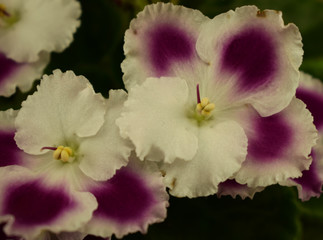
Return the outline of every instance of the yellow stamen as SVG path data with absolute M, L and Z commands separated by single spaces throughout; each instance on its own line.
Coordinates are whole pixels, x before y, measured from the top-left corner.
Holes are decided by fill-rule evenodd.
M 215 104 L 214 103 L 210 103 L 208 98 L 206 97 L 205 97 L 201 99 L 201 102 L 196 105 L 196 112 L 200 114 L 201 115 L 206 118 L 210 117 L 212 110 L 216 109 L 215 108 Z
M 68 162 L 72 159 L 69 159 L 72 157 L 73 153 L 72 149 L 69 147 L 60 146 L 54 151 L 53 156 L 53 158 L 57 160 L 61 160 L 63 162 Z

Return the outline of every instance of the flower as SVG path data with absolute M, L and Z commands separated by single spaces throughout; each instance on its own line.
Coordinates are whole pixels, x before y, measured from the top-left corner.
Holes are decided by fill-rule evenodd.
M 60 52 L 64 50 L 73 40 L 73 34 L 80 23 L 78 19 L 81 13 L 80 4 L 74 0 L 52 0 L 48 1 L 38 0 L 0 0 L 0 50 L 5 56 L 18 62 L 34 62 L 38 60 L 42 51 L 49 52 L 55 51 Z
M 113 234 L 120 237 L 131 232 L 139 231 L 146 232 L 149 224 L 161 221 L 166 217 L 166 208 L 168 204 L 168 196 L 162 181 L 162 176 L 153 164 L 143 164 L 130 155 L 132 148 L 128 141 L 121 138 L 118 129 L 114 123 L 120 113 L 127 94 L 121 90 L 112 90 L 108 93 L 110 97 L 107 101 L 100 94 L 96 94 L 87 79 L 82 76 L 77 76 L 71 71 L 64 73 L 56 69 L 51 76 L 45 75 L 35 93 L 27 98 L 19 111 L 9 110 L 0 114 L 2 126 L 0 130 L 0 141 L 7 143 L 0 147 L 1 156 L 0 181 L 0 222 L 5 222 L 4 231 L 8 236 L 21 236 L 27 240 L 41 238 L 42 234 L 74 235 L 78 239 L 82 239 L 83 235 L 91 234 L 103 237 L 109 237 Z M 20 149 L 17 148 L 13 139 L 14 134 L 16 143 Z
M 321 81 L 305 73 L 301 72 L 300 85 L 297 90 L 296 97 L 302 100 L 313 115 L 315 125 L 318 130 L 318 136 L 319 138 L 317 144 L 313 147 L 311 152 L 311 156 L 313 160 L 309 168 L 309 169 L 303 171 L 301 176 L 297 178 L 289 179 L 280 184 L 282 185 L 293 186 L 297 186 L 299 198 L 304 201 L 308 200 L 312 197 L 318 197 L 321 195 L 323 182 L 323 154 L 322 150 L 323 138 L 323 116 L 321 108 L 323 103 L 323 85 Z
M 61 52 L 73 41 L 73 34 L 81 23 L 78 19 L 81 13 L 80 4 L 74 0 L 55 0 L 51 1 L 33 0 L 0 0 L 0 96 L 10 97 L 16 90 L 18 86 L 22 91 L 26 91 L 30 89 L 34 80 L 40 78 L 44 69 L 48 63 L 51 51 Z
M 197 11 L 170 4 L 157 3 L 146 7 L 131 23 L 126 33 L 124 49 L 126 58 L 122 64 L 124 75 L 124 81 L 129 93 L 124 110 L 117 122 L 123 137 L 131 140 L 140 159 L 160 162 L 160 166 L 165 175 L 165 181 L 172 195 L 179 197 L 189 197 L 206 196 L 217 192 L 219 183 L 235 176 L 237 182 L 251 187 L 266 186 L 293 176 L 300 176 L 302 171 L 308 167 L 311 161 L 308 156 L 316 138 L 316 133 L 310 115 L 301 102 L 292 100 L 298 85 L 299 74 L 298 69 L 301 63 L 303 53 L 300 33 L 294 24 L 284 25 L 281 16 L 281 12 L 270 10 L 260 11 L 254 6 L 245 6 L 209 19 Z M 250 140 L 256 142 L 255 146 L 280 137 L 279 130 L 285 128 L 290 122 L 293 126 L 286 131 L 289 143 L 281 146 L 282 150 L 273 148 L 269 151 L 292 152 L 298 146 L 299 136 L 307 140 L 305 146 L 296 153 L 298 159 L 285 166 L 281 155 L 273 161 L 277 166 L 275 170 L 259 177 L 255 168 L 243 177 L 241 166 L 251 153 Z M 289 134 L 290 130 L 299 125 L 299 119 L 305 120 L 305 126 L 294 135 Z M 269 149 L 265 147 L 253 152 L 260 155 Z M 254 124 L 245 125 L 243 119 L 254 119 Z M 260 138 L 264 135 L 260 132 L 264 127 L 267 131 L 264 142 Z M 294 116 L 289 123 L 287 116 Z M 279 127 L 270 132 L 271 127 Z M 287 106 L 286 112 L 280 113 Z

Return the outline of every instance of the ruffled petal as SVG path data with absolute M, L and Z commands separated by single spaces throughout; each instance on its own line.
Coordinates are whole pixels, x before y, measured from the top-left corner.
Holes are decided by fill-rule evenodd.
M 90 234 L 103 237 L 109 237 L 114 233 L 118 239 L 129 233 L 140 231 L 146 233 L 149 224 L 163 221 L 166 216 L 166 208 L 168 205 L 168 195 L 162 181 L 162 177 L 157 167 L 151 163 L 142 163 L 133 156 L 129 164 L 117 171 L 116 175 L 108 181 L 102 182 L 93 182 L 86 190 L 94 194 L 98 202 L 99 206 L 90 222 L 86 226 L 84 231 Z
M 48 53 L 44 53 L 40 54 L 40 57 L 38 61 L 31 63 L 18 63 L 8 58 L 3 54 L 0 53 L 0 96 L 8 97 L 15 93 L 17 86 L 22 91 L 27 91 L 31 88 L 33 81 L 41 77 L 44 69 L 48 63 L 50 58 Z
M 248 153 L 246 161 L 242 164 L 242 168 L 238 172 L 235 177 L 236 181 L 241 184 L 247 184 L 251 187 L 266 186 L 280 182 L 292 177 L 300 177 L 302 171 L 309 168 L 312 159 L 309 156 L 311 149 L 315 144 L 317 139 L 317 132 L 313 123 L 313 119 L 309 111 L 305 108 L 305 104 L 298 99 L 294 98 L 289 106 L 279 113 L 268 117 L 261 117 L 256 111 L 251 108 L 247 110 L 245 116 L 240 115 L 238 119 L 245 130 L 248 138 Z
M 39 54 L 43 51 L 49 52 L 53 51 L 60 52 L 70 45 L 73 39 L 73 34 L 80 23 L 79 19 L 81 12 L 81 8 L 79 2 L 74 0 L 53 0 L 49 1 L 37 0 L 1 0 L 0 3 L 4 5 L 12 18 L 15 18 L 15 22 L 0 29 L 0 51 L 10 58 L 18 62 L 33 62 L 39 60 Z
M 122 69 L 124 73 L 124 82 L 128 90 L 136 84 L 141 84 L 148 77 L 175 76 L 179 76 L 178 71 L 182 72 L 187 71 L 194 74 L 194 66 L 201 62 L 196 53 L 195 46 L 200 30 L 201 25 L 209 19 L 200 12 L 196 10 L 190 9 L 182 6 L 178 6 L 168 3 L 162 3 L 158 3 L 146 6 L 144 10 L 138 14 L 137 18 L 131 21 L 129 29 L 125 32 L 125 41 L 124 50 L 126 58 L 122 64 Z
M 323 131 L 323 113 L 322 109 L 323 103 L 323 84 L 320 80 L 316 79 L 309 75 L 305 73 L 301 72 L 300 83 L 300 85 L 297 89 L 296 93 L 296 97 L 302 100 L 306 105 L 307 109 L 312 113 L 314 120 L 314 124 L 321 134 L 323 134 L 322 129 Z
M 302 61 L 303 50 L 302 49 L 301 36 L 296 26 L 293 24 L 284 25 L 280 12 L 271 10 L 260 11 L 254 6 L 245 6 L 220 15 L 203 25 L 202 30 L 197 42 L 197 50 L 201 58 L 210 64 L 211 68 L 211 81 L 214 82 L 216 89 L 223 94 L 225 93 L 230 105 L 249 103 L 263 116 L 268 116 L 280 111 L 288 105 L 295 94 L 296 89 L 298 85 L 299 74 L 298 69 Z
M 286 182 L 280 183 L 281 185 L 292 186 L 296 186 L 298 190 L 298 194 L 299 198 L 303 201 L 307 201 L 312 197 L 320 197 L 322 192 L 323 180 L 323 156 L 322 143 L 314 147 L 312 151 L 311 156 L 313 160 L 308 170 L 304 170 L 301 177 L 292 179 L 288 179 Z
M 311 156 L 313 160 L 308 170 L 304 170 L 301 177 L 292 179 L 288 179 L 288 180 L 279 184 L 283 185 L 292 186 L 297 186 L 299 198 L 303 201 L 307 201 L 312 197 L 318 197 L 321 195 L 323 182 L 323 133 L 323 116 L 322 112 L 323 100 L 323 85 L 320 80 L 316 79 L 309 75 L 301 72 L 300 85 L 297 90 L 296 97 L 302 100 L 306 105 L 307 109 L 309 109 L 312 114 L 314 119 L 314 123 L 318 130 L 319 136 L 318 144 L 313 147 L 312 151 Z
M 125 109 L 116 123 L 120 128 L 121 137 L 128 137 L 135 146 L 137 156 L 142 160 L 146 157 L 153 161 L 163 161 L 170 163 L 177 159 L 191 160 L 196 153 L 197 149 L 197 139 L 196 135 L 197 127 L 187 116 L 187 111 L 188 107 L 192 107 L 188 102 L 189 91 L 185 80 L 178 78 L 150 78 L 140 86 L 133 87 L 129 94 L 128 99 L 125 103 Z
M 128 158 L 133 147 L 129 141 L 121 138 L 119 128 L 115 125 L 115 121 L 120 115 L 123 109 L 123 105 L 127 98 L 126 92 L 122 90 L 110 90 L 109 94 L 109 98 L 107 101 L 107 111 L 105 115 L 105 121 L 103 126 L 95 137 L 84 139 L 80 144 L 79 150 L 81 157 L 79 166 L 82 171 L 93 179 L 96 180 L 103 181 L 109 179 L 115 174 L 116 170 L 120 168 L 128 163 Z
M 242 128 L 237 123 L 230 121 L 223 121 L 213 125 L 201 127 L 199 131 L 199 147 L 197 153 L 191 161 L 184 161 L 178 160 L 171 164 L 164 164 L 161 168 L 165 173 L 165 183 L 170 189 L 170 194 L 171 194 L 177 197 L 187 197 L 191 198 L 195 197 L 206 196 L 217 193 L 218 188 L 218 184 L 226 180 L 239 170 L 243 161 L 244 161 L 247 153 L 247 138 Z
M 42 147 L 57 147 L 60 145 L 69 146 L 75 144 L 74 140 L 78 137 L 86 137 L 91 136 L 97 133 L 103 124 L 106 110 L 104 99 L 100 94 L 96 94 L 87 79 L 82 76 L 75 76 L 74 72 L 68 71 L 64 74 L 59 70 L 55 70 L 51 76 L 44 75 L 44 76 L 36 92 L 30 96 L 22 103 L 22 107 L 16 119 L 17 132 L 15 138 L 18 146 L 26 152 L 32 154 L 41 154 L 47 151 L 41 151 Z
M 0 188 L 0 222 L 7 222 L 4 230 L 7 235 L 21 236 L 27 239 L 34 239 L 44 231 L 49 231 L 55 233 L 59 233 L 63 231 L 71 232 L 76 231 L 89 221 L 92 216 L 92 212 L 97 208 L 97 202 L 92 194 L 84 192 L 76 192 L 62 179 L 55 178 L 55 181 L 51 180 L 49 175 L 37 175 L 24 168 L 17 166 L 8 166 L 10 167 L 0 168 L 0 179 L 1 183 Z
M 244 185 L 237 183 L 233 178 L 219 184 L 218 189 L 217 196 L 219 197 L 226 196 L 230 196 L 234 198 L 234 199 L 238 196 L 239 196 L 243 199 L 248 198 L 252 199 L 255 194 L 256 193 L 261 191 L 264 190 L 264 187 L 260 187 L 252 188 L 247 186 L 247 184 L 242 184 Z

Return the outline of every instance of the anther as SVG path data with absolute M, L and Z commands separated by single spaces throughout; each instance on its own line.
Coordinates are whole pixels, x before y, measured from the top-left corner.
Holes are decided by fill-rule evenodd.
M 53 158 L 57 160 L 61 160 L 63 162 L 71 162 L 72 160 L 73 155 L 73 151 L 70 147 L 58 146 L 57 148 L 51 147 L 44 147 L 40 150 L 48 149 L 49 150 L 53 150 Z
M 215 104 L 214 103 L 210 103 L 208 98 L 206 97 L 205 97 L 201 99 L 200 96 L 199 88 L 199 84 L 197 84 L 197 100 L 198 102 L 195 109 L 197 113 L 205 119 L 206 118 L 210 117 L 212 110 L 216 109 L 215 108 Z

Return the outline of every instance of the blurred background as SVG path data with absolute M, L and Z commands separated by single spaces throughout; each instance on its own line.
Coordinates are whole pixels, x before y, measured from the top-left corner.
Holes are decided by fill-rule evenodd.
M 167 221 L 150 227 L 147 235 L 137 234 L 127 235 L 124 239 L 131 240 L 138 239 L 153 240 L 168 239 L 184 240 L 199 239 L 203 240 L 214 239 L 228 240 L 235 239 L 252 239 L 272 240 L 289 239 L 319 240 L 323 239 L 323 197 L 305 202 L 298 201 L 296 189 L 277 186 L 271 186 L 264 191 L 256 194 L 253 200 L 248 199 L 244 200 L 227 197 L 218 198 L 214 196 L 205 198 L 189 199 L 185 198 L 179 199 L 171 197 Z M 56 67 L 63 71 L 72 70 L 78 75 L 83 75 L 89 79 L 97 92 L 101 92 L 107 98 L 109 89 L 124 88 L 122 81 L 122 74 L 120 65 L 124 58 L 123 49 L 123 38 L 130 21 L 146 5 L 157 1 L 139 0 L 81 0 L 82 9 L 81 26 L 78 30 L 70 47 L 62 53 L 52 55 L 51 62 L 44 72 L 50 74 Z M 262 9 L 282 10 L 285 23 L 293 22 L 298 26 L 302 35 L 305 53 L 301 70 L 323 80 L 323 0 L 190 0 L 174 0 L 173 3 L 200 10 L 204 14 L 211 18 L 219 14 L 243 5 L 255 5 Z M 22 101 L 27 97 L 28 93 L 18 92 L 10 98 L 0 98 L 0 110 L 11 108 L 19 109 Z M 33 88 L 29 93 L 33 92 L 40 81 L 36 81 Z

